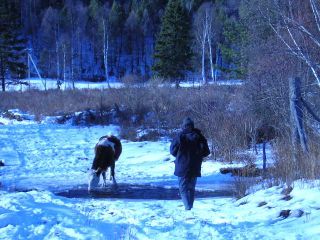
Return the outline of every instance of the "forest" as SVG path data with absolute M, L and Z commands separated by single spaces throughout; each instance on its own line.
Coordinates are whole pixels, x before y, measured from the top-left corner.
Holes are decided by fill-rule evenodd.
M 30 0 L 26 1 L 1 1 L 2 21 L 14 22 L 11 27 L 14 30 L 19 47 L 24 48 L 20 50 L 21 60 L 26 66 L 29 55 L 35 63 L 42 77 L 62 80 L 78 80 L 101 81 L 114 77 L 120 79 L 127 75 L 132 75 L 140 81 L 146 81 L 158 74 L 152 69 L 155 62 L 155 50 L 166 6 L 168 1 L 164 0 L 133 0 L 123 1 L 101 0 L 60 0 L 54 1 L 44 0 Z M 183 27 L 186 34 L 182 40 L 186 42 L 185 48 L 190 50 L 191 55 L 185 57 L 184 61 L 188 61 L 189 68 L 183 70 L 181 77 L 191 77 L 203 74 L 203 79 L 216 79 L 220 70 L 224 67 L 229 67 L 231 62 L 226 57 L 223 65 L 221 48 L 230 48 L 229 38 L 226 34 L 229 29 L 223 30 L 231 18 L 238 19 L 238 1 L 200 1 L 186 0 L 181 2 L 183 14 L 180 21 L 185 23 Z M 31 64 L 29 75 L 38 77 L 36 70 Z M 26 77 L 27 71 L 20 72 L 20 78 Z M 172 22 L 177 27 L 180 22 Z M 203 66 L 198 63 L 205 60 Z M 205 30 L 203 24 L 207 25 Z

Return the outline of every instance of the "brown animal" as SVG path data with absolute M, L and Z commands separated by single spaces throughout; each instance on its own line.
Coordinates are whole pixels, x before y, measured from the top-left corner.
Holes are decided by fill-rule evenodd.
M 247 133 L 247 143 L 249 147 L 251 143 L 252 145 L 257 154 L 257 151 L 256 144 L 259 144 L 269 142 L 274 139 L 277 135 L 276 129 L 273 126 L 265 124 L 258 127 Z
M 106 186 L 106 172 L 109 167 L 111 168 L 110 178 L 113 182 L 113 185 L 116 186 L 115 173 L 115 163 L 119 158 L 121 154 L 122 150 L 122 146 L 120 140 L 116 137 L 111 135 L 109 136 L 105 136 L 101 137 L 95 147 L 95 157 L 91 169 L 89 184 L 88 189 L 89 191 L 94 189 L 94 188 L 98 187 L 100 179 L 100 175 L 102 175 L 104 183 L 103 186 Z
M 267 166 L 266 164 L 267 160 L 266 153 L 266 143 L 269 142 L 275 138 L 276 138 L 277 134 L 277 133 L 276 129 L 273 126 L 265 124 L 257 128 L 250 132 L 252 133 L 247 136 L 248 144 L 249 148 L 250 146 L 250 142 L 253 146 L 254 151 L 255 149 L 256 154 L 258 154 L 257 148 L 257 144 L 261 144 L 262 142 L 263 158 L 263 168 L 265 171 Z

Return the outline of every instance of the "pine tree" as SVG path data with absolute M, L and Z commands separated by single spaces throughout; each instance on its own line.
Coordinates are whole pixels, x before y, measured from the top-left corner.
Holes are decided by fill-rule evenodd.
M 113 47 L 112 48 L 113 50 L 111 54 L 114 57 L 111 57 L 112 72 L 116 75 L 114 76 L 121 77 L 124 73 L 124 69 L 121 65 L 121 58 L 123 57 L 122 53 L 123 51 L 124 39 L 124 35 L 127 33 L 124 33 L 124 25 L 126 17 L 123 5 L 118 1 L 114 1 L 109 14 L 110 38 L 110 42 Z
M 155 63 L 152 69 L 161 77 L 163 77 L 171 81 L 175 81 L 177 87 L 181 79 L 185 74 L 186 71 L 190 69 L 190 62 L 192 54 L 190 46 L 190 30 L 191 26 L 190 19 L 186 11 L 182 6 L 180 0 L 170 0 L 166 8 L 162 21 L 161 29 L 156 44 L 154 58 L 155 56 Z
M 221 24 L 222 28 L 219 47 L 221 50 L 223 61 L 220 66 L 216 66 L 221 70 L 226 73 L 233 78 L 244 78 L 247 72 L 247 66 L 248 60 L 246 54 L 246 50 L 248 39 L 248 30 L 246 25 L 244 24 L 243 19 L 239 18 L 240 13 L 239 10 L 239 3 L 235 2 L 229 2 L 222 0 L 216 1 L 217 11 L 216 13 Z M 242 5 L 245 1 L 241 1 Z M 236 7 L 231 5 L 236 4 Z
M 123 7 L 119 2 L 115 1 L 114 1 L 110 12 L 109 19 L 111 27 L 112 33 L 113 34 L 117 35 L 121 34 L 121 33 L 123 29 L 126 17 L 125 18 L 125 13 Z
M 2 88 L 2 92 L 6 90 L 6 84 L 5 80 L 7 75 L 8 75 L 12 78 L 18 79 L 24 77 L 26 70 L 25 59 L 26 55 L 25 50 L 26 46 L 26 42 L 22 34 L 22 28 L 23 28 L 19 14 L 20 12 L 18 7 L 16 1 L 5 0 L 1 0 L 0 3 L 0 75 Z
M 225 68 L 222 68 L 223 71 L 235 74 L 235 78 L 243 78 L 247 71 L 247 64 L 248 60 L 244 51 L 246 45 L 248 34 L 246 27 L 238 20 L 227 18 L 224 24 L 223 37 L 224 35 L 224 42 L 225 43 L 221 44 L 222 54 L 226 62 L 229 63 L 229 66 Z

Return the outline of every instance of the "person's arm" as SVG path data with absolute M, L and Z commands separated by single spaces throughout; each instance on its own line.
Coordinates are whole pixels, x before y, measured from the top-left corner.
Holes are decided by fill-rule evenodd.
M 210 153 L 210 151 L 207 140 L 202 134 L 201 136 L 201 147 L 202 157 L 207 157 Z
M 174 156 L 175 158 L 177 155 L 179 150 L 180 144 L 179 137 L 175 138 L 171 143 L 170 148 L 170 154 Z
M 199 129 L 195 128 L 194 130 L 199 136 L 200 153 L 200 154 L 202 158 L 207 157 L 210 153 L 210 151 L 207 140 Z

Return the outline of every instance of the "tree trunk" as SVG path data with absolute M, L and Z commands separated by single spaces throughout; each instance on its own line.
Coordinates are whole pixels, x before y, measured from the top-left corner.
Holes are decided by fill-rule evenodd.
M 307 139 L 305 131 L 303 125 L 303 115 L 301 97 L 301 83 L 300 78 L 295 77 L 297 78 L 290 78 L 289 82 L 290 86 L 290 101 L 291 123 L 291 129 L 293 145 L 295 151 L 297 151 L 297 148 L 299 145 L 304 153 L 308 152 Z
M 73 34 L 72 32 L 71 43 L 71 74 L 70 78 L 71 77 L 73 91 L 75 88 L 74 73 L 74 45 Z
M 216 68 L 214 72 L 214 81 L 216 82 L 218 79 L 218 66 L 221 66 L 219 65 L 221 60 L 220 58 L 221 58 L 220 54 L 220 50 L 221 49 L 217 48 L 216 53 Z
M 72 8 L 71 17 L 71 50 L 70 57 L 71 57 L 70 76 L 72 84 L 73 91 L 74 90 L 75 90 L 74 73 L 74 51 L 75 43 L 74 45 L 75 32 L 75 28 L 74 15 L 73 10 Z M 66 84 L 65 85 L 66 87 Z
M 71 53 L 71 76 L 72 86 L 73 90 L 75 90 L 75 86 L 74 71 L 74 62 L 73 57 L 74 53 L 73 48 L 72 46 Z
M 267 162 L 266 153 L 266 143 L 268 142 L 264 141 L 263 142 L 263 169 L 265 173 L 266 169 L 266 160 Z
M 30 80 L 31 75 L 30 62 L 29 52 L 27 52 L 27 67 L 28 77 L 28 81 L 29 87 L 28 85 L 29 91 L 31 87 Z M 50 59 L 49 62 L 50 64 Z
M 103 52 L 104 58 L 105 76 L 108 86 L 108 88 L 110 88 L 109 75 L 108 61 L 109 43 L 109 37 L 108 30 L 106 28 L 106 24 L 104 18 L 103 21 L 103 39 L 104 47 Z
M 205 69 L 205 39 L 203 39 L 202 46 L 202 78 L 203 84 L 206 84 L 207 83 Z
M 63 51 L 63 81 L 66 82 L 66 47 L 64 44 Z
M 180 85 L 180 80 L 176 79 L 175 81 L 175 85 L 176 89 L 178 89 Z
M 3 73 L 1 73 L 1 78 L 2 86 L 2 90 L 4 93 L 6 89 L 5 88 L 5 77 Z
M 58 38 L 59 32 L 59 28 L 57 25 L 57 28 L 55 32 L 55 36 L 56 34 L 55 38 L 56 42 L 55 40 L 56 48 L 56 72 L 57 70 L 56 75 L 57 81 L 59 81 L 60 73 L 60 68 L 59 53 L 59 42 Z
M 1 76 L 2 80 L 2 90 L 4 93 L 6 89 L 5 88 L 5 79 L 4 75 Z
M 121 61 L 121 56 L 123 44 L 123 34 L 121 31 L 119 38 L 119 45 L 117 51 L 116 62 L 115 69 L 116 67 L 117 77 L 119 78 L 123 77 L 121 75 L 120 67 Z
M 29 82 L 30 80 L 30 75 L 31 77 L 30 71 L 31 73 L 30 65 L 30 61 L 29 52 L 27 52 L 27 64 L 28 78 Z
M 214 70 L 213 57 L 212 50 L 211 39 L 209 37 L 209 33 L 207 39 L 208 39 L 209 55 L 210 65 L 211 73 L 211 77 L 213 81 L 215 81 Z
M 1 79 L 2 90 L 4 93 L 6 89 L 5 88 L 5 72 L 4 65 L 3 61 L 4 61 L 1 55 L 0 62 L 1 65 L 0 66 L 1 67 L 0 69 Z
M 147 51 L 146 46 L 147 48 L 147 42 L 146 44 L 147 39 L 146 39 L 147 37 L 145 36 L 142 41 L 142 56 L 144 68 L 144 72 L 143 73 L 145 74 L 143 74 L 145 77 L 146 78 L 148 74 L 147 69 Z
M 80 78 L 81 81 L 83 78 L 83 41 L 80 37 L 80 32 L 79 34 L 78 43 L 79 59 L 79 64 L 78 75 Z

